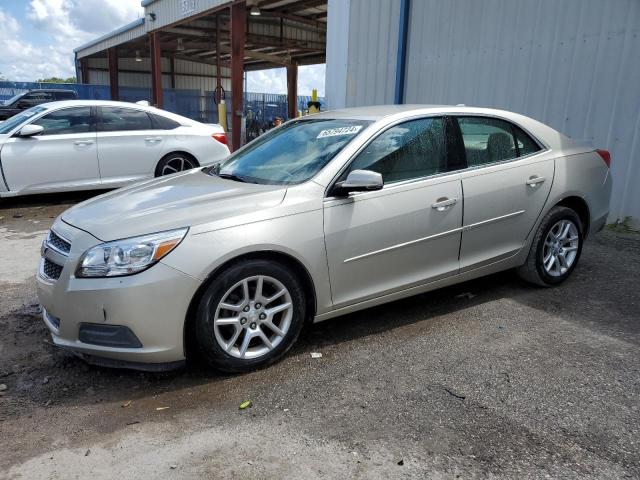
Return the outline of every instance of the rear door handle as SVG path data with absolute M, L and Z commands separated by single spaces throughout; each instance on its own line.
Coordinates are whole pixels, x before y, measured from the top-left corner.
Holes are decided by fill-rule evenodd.
M 542 183 L 546 180 L 546 178 L 542 176 L 533 176 L 526 181 L 526 184 L 532 187 L 534 187 Z
M 161 141 L 163 139 L 160 137 L 149 137 L 145 138 L 145 141 L 149 143 L 156 143 Z
M 84 146 L 93 144 L 93 141 L 89 140 L 83 140 L 85 141 L 80 140 L 82 141 L 74 141 L 74 145 L 80 146 Z
M 450 208 L 452 206 L 457 203 L 457 198 L 451 198 L 451 199 L 444 197 L 445 198 L 440 198 L 434 203 L 430 206 L 434 209 L 441 212 L 446 210 Z

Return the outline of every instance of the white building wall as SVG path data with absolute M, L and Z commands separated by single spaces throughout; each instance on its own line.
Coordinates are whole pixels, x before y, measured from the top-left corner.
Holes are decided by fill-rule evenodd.
M 502 108 L 533 117 L 574 138 L 590 140 L 594 145 L 611 151 L 614 188 L 611 203 L 611 221 L 629 216 L 640 219 L 640 189 L 635 187 L 640 180 L 640 0 L 411 0 L 405 91 L 405 103 L 464 104 Z M 331 85 L 340 70 L 328 61 L 342 62 L 347 64 L 345 106 L 393 103 L 400 0 L 351 0 L 347 58 L 327 59 L 327 85 Z M 330 104 L 333 90 L 327 89 Z M 332 40 L 329 35 L 328 51 Z

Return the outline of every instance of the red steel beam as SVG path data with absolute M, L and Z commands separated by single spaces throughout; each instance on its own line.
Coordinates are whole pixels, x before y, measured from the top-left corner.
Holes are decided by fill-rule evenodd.
M 246 10 L 246 5 L 243 3 L 233 3 L 231 7 L 231 80 L 232 112 L 232 150 L 235 151 L 241 146 L 241 120 L 243 112 L 243 82 L 244 60 L 244 51 L 246 36 L 246 23 L 247 19 Z
M 107 49 L 108 61 L 109 76 L 110 86 L 110 94 L 111 100 L 119 100 L 119 91 L 118 68 L 118 56 L 117 47 L 112 47 Z
M 298 68 L 295 64 L 287 67 L 287 91 L 288 113 L 288 119 L 294 119 L 297 115 L 297 90 Z
M 161 69 L 161 49 L 159 35 L 157 32 L 150 32 L 149 34 L 151 58 L 151 72 L 152 94 L 152 104 L 161 109 L 163 105 L 162 74 Z
M 84 58 L 80 60 L 81 80 L 83 85 L 84 84 L 89 84 L 89 68 L 88 59 Z

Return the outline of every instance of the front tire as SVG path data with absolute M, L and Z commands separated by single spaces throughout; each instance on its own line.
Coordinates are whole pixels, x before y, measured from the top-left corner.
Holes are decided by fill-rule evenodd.
M 576 212 L 569 208 L 563 207 L 553 207 L 542 220 L 533 240 L 526 263 L 517 270 L 519 276 L 528 282 L 547 287 L 557 285 L 563 282 L 571 275 L 577 264 L 581 254 L 583 243 L 583 227 L 579 217 Z
M 271 261 L 255 259 L 236 264 L 222 272 L 206 289 L 199 304 L 196 320 L 196 338 L 201 354 L 208 364 L 219 370 L 229 372 L 245 372 L 268 365 L 281 358 L 297 339 L 304 324 L 306 308 L 303 288 L 295 274 L 285 266 Z

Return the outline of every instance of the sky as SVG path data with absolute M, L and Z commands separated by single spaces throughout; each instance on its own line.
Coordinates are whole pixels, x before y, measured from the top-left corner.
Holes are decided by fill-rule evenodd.
M 73 49 L 93 39 L 131 22 L 144 14 L 139 0 L 0 0 L 0 76 L 13 81 L 34 81 L 40 78 L 76 76 L 73 61 Z M 248 73 L 247 90 L 251 92 L 286 93 L 286 74 L 283 68 Z M 298 88 L 299 95 L 311 95 L 311 88 L 317 88 L 320 96 L 324 96 L 325 65 L 299 67 Z

